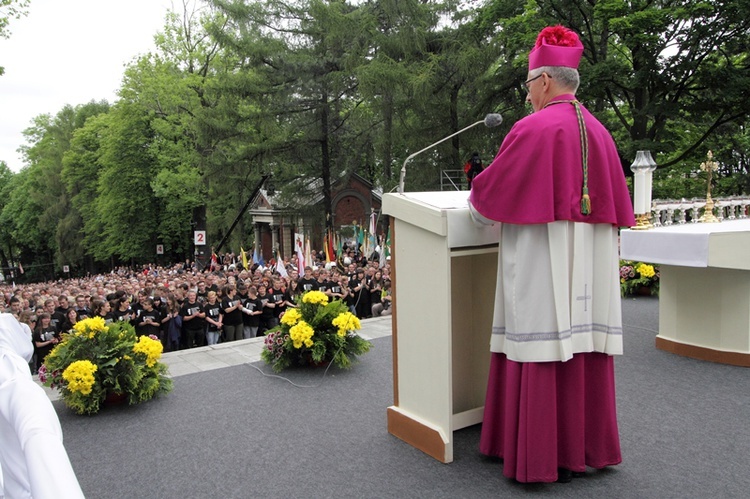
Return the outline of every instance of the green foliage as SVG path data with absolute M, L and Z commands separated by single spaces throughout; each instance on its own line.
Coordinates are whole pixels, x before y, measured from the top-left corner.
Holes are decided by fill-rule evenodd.
M 66 405 L 79 414 L 96 414 L 109 394 L 124 394 L 129 404 L 136 404 L 149 400 L 158 395 L 170 392 L 172 388 L 172 380 L 168 377 L 167 366 L 158 361 L 162 350 L 161 342 L 147 337 L 138 338 L 132 325 L 126 322 L 119 322 L 106 325 L 102 317 L 80 321 L 71 332 L 63 334 L 62 340 L 47 356 L 39 374 L 41 380 L 45 385 L 59 390 Z M 93 377 L 89 386 L 78 387 L 65 376 L 67 370 L 81 361 L 87 361 L 94 365 Z
M 12 19 L 17 19 L 28 14 L 28 10 L 27 10 L 30 0 L 0 0 L 0 38 L 7 38 L 11 35 L 7 27 Z M 2 76 L 4 72 L 4 68 L 0 65 L 0 76 Z
M 529 0 L 525 5 L 507 0 L 493 0 L 484 7 L 486 25 L 502 28 L 497 36 L 506 59 L 504 66 L 525 67 L 526 54 L 539 28 L 544 25 L 561 23 L 579 32 L 585 47 L 581 68 L 582 83 L 578 95 L 610 129 L 619 145 L 625 167 L 638 149 L 649 149 L 655 153 L 660 170 L 705 155 L 705 150 L 696 150 L 723 125 L 744 122 L 750 109 L 750 103 L 741 93 L 750 81 L 747 53 L 747 33 L 750 26 L 750 4 L 742 0 L 722 0 L 714 2 L 675 1 L 633 2 L 614 0 L 591 2 L 580 0 Z
M 154 156 L 148 145 L 153 137 L 153 133 L 148 116 L 136 105 L 120 101 L 110 112 L 108 119 L 108 134 L 102 140 L 99 162 L 101 166 L 94 209 L 96 216 L 94 223 L 104 229 L 98 235 L 87 229 L 86 242 L 96 259 L 106 260 L 113 255 L 125 260 L 151 253 L 155 245 L 157 225 L 153 223 L 157 205 L 151 189 L 151 180 L 156 171 Z
M 300 0 L 286 1 L 194 0 L 167 16 L 154 53 L 142 55 L 126 68 L 118 104 L 92 103 L 37 117 L 27 131 L 26 168 L 0 184 L 0 232 L 18 254 L 43 268 L 90 268 L 95 262 L 151 261 L 155 244 L 164 244 L 170 258 L 192 257 L 191 231 L 205 220 L 209 244 L 223 236 L 263 174 L 273 173 L 273 183 L 290 203 L 307 198 L 311 184 L 323 201 L 308 211 L 322 224 L 349 223 L 331 218 L 333 182 L 355 172 L 386 192 L 396 186 L 400 164 L 409 154 L 494 112 L 502 112 L 505 123 L 497 129 L 474 128 L 411 160 L 406 190 L 437 190 L 441 170 L 459 169 L 474 150 L 489 164 L 510 126 L 529 112 L 520 83 L 526 76 L 529 50 L 542 26 L 561 23 L 578 31 L 585 46 L 578 97 L 613 132 L 626 174 L 637 149 L 651 149 L 659 166 L 654 176 L 654 198 L 699 197 L 706 191 L 698 166 L 710 148 L 721 166 L 714 187 L 715 196 L 747 193 L 750 186 L 747 125 L 750 102 L 744 94 L 750 83 L 747 34 L 750 27 L 750 4 L 744 0 L 688 1 L 487 0 L 482 2 L 401 0 Z M 0 0 L 0 6 L 16 9 L 0 11 L 0 18 L 15 17 L 28 3 Z M 242 246 L 249 218 L 243 217 L 228 246 Z

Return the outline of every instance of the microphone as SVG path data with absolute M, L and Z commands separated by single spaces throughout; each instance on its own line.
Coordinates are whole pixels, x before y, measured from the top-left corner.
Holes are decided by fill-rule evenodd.
M 501 115 L 497 113 L 492 113 L 485 116 L 484 123 L 486 127 L 491 128 L 498 126 L 502 123 L 503 119 Z
M 480 124 L 485 124 L 486 127 L 490 128 L 498 126 L 502 123 L 502 116 L 497 113 L 491 113 L 486 115 L 484 119 L 476 122 L 430 145 L 408 156 L 404 162 L 401 169 L 398 193 L 403 195 L 406 169 L 406 163 L 416 156 L 469 129 Z

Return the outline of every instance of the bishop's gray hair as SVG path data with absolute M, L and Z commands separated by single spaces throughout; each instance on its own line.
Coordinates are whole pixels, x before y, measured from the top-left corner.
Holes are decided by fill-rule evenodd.
M 529 72 L 529 77 L 532 78 L 536 77 L 543 73 L 547 73 L 550 77 L 554 79 L 564 88 L 571 90 L 571 93 L 575 93 L 577 90 L 580 83 L 580 78 L 577 69 L 560 66 L 542 66 Z

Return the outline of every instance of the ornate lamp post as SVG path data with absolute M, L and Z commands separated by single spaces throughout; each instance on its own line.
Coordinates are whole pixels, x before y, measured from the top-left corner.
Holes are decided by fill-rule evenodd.
M 634 210 L 636 217 L 636 226 L 632 228 L 635 230 L 643 230 L 652 228 L 653 226 L 650 221 L 651 215 L 652 175 L 657 166 L 651 155 L 650 151 L 637 151 L 635 159 L 631 166 L 634 176 Z

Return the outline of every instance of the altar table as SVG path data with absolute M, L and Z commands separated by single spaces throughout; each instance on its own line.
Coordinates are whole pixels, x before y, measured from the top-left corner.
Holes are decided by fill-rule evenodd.
M 622 230 L 621 235 L 621 255 L 623 259 L 660 264 L 659 331 L 656 340 L 657 348 L 677 354 L 699 359 L 728 364 L 750 367 L 750 220 L 743 219 L 712 223 L 692 223 L 655 228 L 650 230 Z

